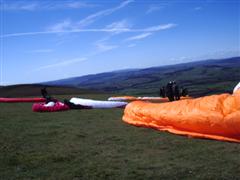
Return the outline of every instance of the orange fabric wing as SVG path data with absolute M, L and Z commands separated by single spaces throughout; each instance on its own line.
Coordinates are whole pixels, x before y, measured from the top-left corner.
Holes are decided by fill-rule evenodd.
M 195 99 L 188 99 L 179 101 L 164 103 L 152 103 L 140 101 L 130 102 L 125 109 L 123 119 L 125 122 L 133 125 L 153 128 L 170 132 L 176 134 L 202 138 L 206 138 L 236 142 L 240 142 L 240 93 L 236 93 L 232 95 L 228 94 L 215 95 L 203 97 Z

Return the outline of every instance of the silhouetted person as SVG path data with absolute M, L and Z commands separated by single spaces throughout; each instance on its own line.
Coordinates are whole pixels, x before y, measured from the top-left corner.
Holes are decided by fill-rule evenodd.
M 165 98 L 166 96 L 166 94 L 165 87 L 161 87 L 163 88 L 160 88 L 160 97 L 161 97 Z
M 185 96 L 184 97 L 188 95 L 188 89 L 187 88 L 183 88 L 181 94 L 181 96 Z
M 44 98 L 47 98 L 48 94 L 47 89 L 46 91 L 46 87 L 45 87 L 41 89 L 41 93 Z
M 169 101 L 174 101 L 174 95 L 173 82 L 171 81 L 167 84 L 166 89 L 166 96 L 168 97 Z
M 174 89 L 174 94 L 175 100 L 180 100 L 180 92 L 179 88 L 177 84 L 175 84 Z
M 45 87 L 41 89 L 41 93 L 44 99 L 45 98 L 46 99 L 46 103 L 53 101 L 54 103 L 55 100 L 51 98 L 51 97 L 48 93 L 46 89 L 46 87 Z

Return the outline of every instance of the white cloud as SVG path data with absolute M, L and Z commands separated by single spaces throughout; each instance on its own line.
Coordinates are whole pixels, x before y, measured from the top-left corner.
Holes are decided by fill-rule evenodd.
M 189 60 L 189 57 L 183 56 L 179 58 L 179 61 L 185 61 Z
M 131 48 L 136 46 L 136 44 L 129 44 L 128 47 Z
M 26 10 L 31 11 L 35 10 L 38 6 L 38 4 L 36 3 L 32 3 L 34 4 L 28 4 L 21 6 L 22 10 Z
M 62 22 L 56 24 L 48 28 L 46 28 L 50 31 L 57 32 L 57 31 L 59 32 L 63 31 L 70 30 L 73 28 L 72 25 L 72 24 L 71 20 L 67 19 L 68 20 L 65 20 Z
M 85 3 L 85 2 L 78 1 L 74 1 L 72 2 L 66 3 L 66 5 L 65 6 L 69 8 L 76 9 L 90 7 L 96 7 L 96 5 L 90 4 Z
M 73 64 L 81 62 L 87 60 L 87 58 L 74 58 L 76 59 L 72 59 L 64 61 L 63 61 L 53 64 L 43 66 L 39 67 L 33 71 L 38 71 L 46 69 L 61 67 L 63 67 Z
M 149 7 L 146 12 L 146 14 L 148 14 L 158 11 L 163 8 L 162 6 L 153 5 L 149 6 Z
M 27 3 L 23 1 L 16 2 L 15 0 L 15 2 L 5 3 L 2 2 L 1 4 L 2 8 L 2 10 L 17 10 L 28 11 L 32 11 L 38 8 L 39 6 L 39 4 L 37 2 Z
M 125 19 L 123 20 L 114 22 L 106 26 L 106 29 L 113 29 L 117 30 L 112 33 L 117 34 L 128 31 L 131 27 L 130 23 L 126 20 Z
M 27 53 L 50 53 L 54 51 L 53 49 L 37 49 L 35 50 L 27 51 Z
M 211 59 L 224 58 L 233 57 L 240 56 L 240 53 L 239 48 L 237 49 L 227 49 L 215 51 L 212 51 L 203 55 L 193 58 L 196 59 L 201 59 L 199 60 L 206 59 Z
M 143 33 L 141 34 L 127 38 L 125 41 L 126 41 L 138 40 L 143 39 L 148 37 L 153 34 L 151 33 Z
M 230 50 L 222 50 L 211 52 L 204 54 L 196 56 L 186 56 L 174 57 L 170 58 L 170 60 L 172 63 L 173 64 L 184 62 L 198 61 L 202 60 L 211 59 L 217 59 L 233 57 L 240 56 L 240 54 L 239 50 L 237 50 L 231 49 L 233 50 L 228 49 Z
M 35 32 L 14 33 L 10 34 L 4 34 L 0 36 L 0 38 L 14 37 L 27 36 L 41 35 L 48 34 L 52 34 L 67 33 L 71 33 L 90 32 L 105 32 L 112 33 L 127 32 L 131 33 L 132 32 L 155 32 L 163 30 L 170 29 L 178 25 L 174 24 L 172 24 L 172 23 L 154 26 L 146 28 L 141 29 L 117 28 L 112 28 L 88 29 L 70 29 L 70 26 L 67 22 L 66 22 L 56 26 L 55 25 L 55 30 L 53 30 L 53 26 L 51 30 Z M 70 30 L 64 30 L 63 29 L 64 26 L 69 28 Z
M 168 29 L 172 28 L 176 26 L 176 24 L 170 23 L 166 24 L 164 24 L 150 27 L 142 29 L 129 29 L 129 31 L 134 32 L 144 32 L 144 33 L 134 36 L 130 37 L 125 40 L 126 41 L 138 40 L 146 38 L 153 34 L 153 32 L 155 32 Z
M 89 25 L 93 23 L 98 19 L 105 16 L 109 15 L 115 12 L 116 11 L 121 9 L 128 5 L 130 3 L 134 2 L 134 0 L 128 0 L 121 3 L 121 4 L 116 7 L 100 11 L 96 13 L 90 15 L 78 22 L 77 25 L 79 27 L 83 27 Z
M 195 7 L 194 10 L 198 11 L 202 9 L 202 7 Z
M 101 42 L 101 43 L 99 42 L 95 44 L 96 48 L 96 52 L 95 50 L 94 53 L 90 54 L 83 58 L 78 58 L 67 60 L 52 64 L 42 66 L 35 69 L 32 71 L 39 71 L 48 69 L 64 67 L 81 62 L 86 60 L 91 57 L 104 52 L 112 50 L 116 48 L 118 48 L 119 47 L 115 45 L 111 45 Z
M 91 7 L 95 7 L 96 5 L 91 4 L 80 1 L 72 1 L 64 0 L 56 2 L 52 1 L 38 1 L 30 2 L 25 0 L 21 0 L 17 1 L 6 1 L 1 3 L 2 9 L 2 10 L 7 11 L 23 11 L 50 10 L 72 9 L 86 8 Z
M 111 45 L 104 43 L 98 43 L 96 44 L 95 44 L 97 48 L 97 53 L 105 52 L 108 51 L 118 48 L 118 46 L 116 45 Z
M 66 31 L 71 31 L 80 30 L 80 29 L 93 23 L 98 19 L 111 14 L 120 9 L 123 8 L 129 4 L 130 3 L 135 1 L 133 0 L 128 0 L 121 3 L 121 4 L 116 7 L 108 9 L 106 9 L 90 15 L 80 21 L 76 22 L 72 22 L 69 20 L 65 20 L 62 22 L 55 24 L 48 28 L 47 29 L 51 31 L 57 31 L 61 32 Z M 116 31 L 120 29 L 124 30 L 128 25 L 128 23 L 126 20 L 122 20 L 122 21 L 115 22 L 106 27 L 109 29 L 116 29 L 115 33 L 120 33 Z M 72 2 L 74 3 L 69 3 L 68 6 L 74 7 L 82 5 L 77 2 Z
M 158 31 L 172 28 L 176 26 L 176 24 L 170 23 L 166 24 L 160 25 L 149 27 L 150 28 L 145 28 L 145 31 L 149 31 L 153 32 L 154 31 Z

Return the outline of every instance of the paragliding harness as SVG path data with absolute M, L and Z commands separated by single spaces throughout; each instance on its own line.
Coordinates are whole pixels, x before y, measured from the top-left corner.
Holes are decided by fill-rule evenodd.
M 164 97 L 168 97 L 169 101 L 181 100 L 180 99 L 180 97 L 183 96 L 184 96 L 184 97 L 188 95 L 188 91 L 187 88 L 179 88 L 179 87 L 176 83 L 175 81 L 171 81 L 165 86 L 167 87 L 164 87 L 160 88 L 160 96 L 164 98 Z
M 41 93 L 44 99 L 45 98 L 46 99 L 46 103 L 53 102 L 57 101 L 49 95 L 46 89 L 46 88 L 45 86 L 42 90 L 41 88 Z

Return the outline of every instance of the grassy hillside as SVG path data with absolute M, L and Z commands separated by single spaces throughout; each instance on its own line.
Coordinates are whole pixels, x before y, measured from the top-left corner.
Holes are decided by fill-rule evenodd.
M 179 136 L 168 133 L 145 128 L 139 128 L 123 123 L 121 119 L 123 113 L 123 109 L 93 110 L 77 110 L 55 113 L 35 113 L 31 111 L 32 103 L 24 103 L 20 104 L 0 104 L 0 179 L 96 179 L 100 180 L 115 179 L 210 179 L 238 179 L 240 176 L 239 166 L 240 168 L 240 144 L 218 141 L 188 138 L 184 136 Z M 90 97 L 96 99 L 105 99 L 109 96 L 94 94 L 85 94 L 85 97 Z M 60 99 L 67 98 L 70 96 L 57 96 Z
M 63 85 L 67 85 L 84 88 L 112 92 L 120 94 L 145 95 L 153 95 L 157 96 L 161 86 L 166 85 L 167 82 L 171 80 L 176 80 L 180 84 L 188 88 L 192 96 L 200 96 L 210 94 L 220 93 L 227 92 L 232 92 L 233 87 L 239 82 L 240 72 L 240 57 L 233 58 L 229 58 L 220 60 L 211 60 L 188 63 L 168 66 L 134 70 L 119 71 L 86 76 L 73 78 L 46 83 L 48 84 Z
M 50 95 L 60 95 L 69 94 L 67 95 L 73 94 L 77 94 L 96 93 L 96 91 L 89 90 L 85 89 L 81 89 L 72 87 L 51 86 L 47 86 L 36 84 L 27 84 L 23 85 L 18 85 L 4 86 L 0 87 L 0 97 L 20 97 L 33 96 L 37 96 L 37 97 L 41 96 L 41 90 L 43 87 L 47 87 L 47 91 L 48 91 Z

